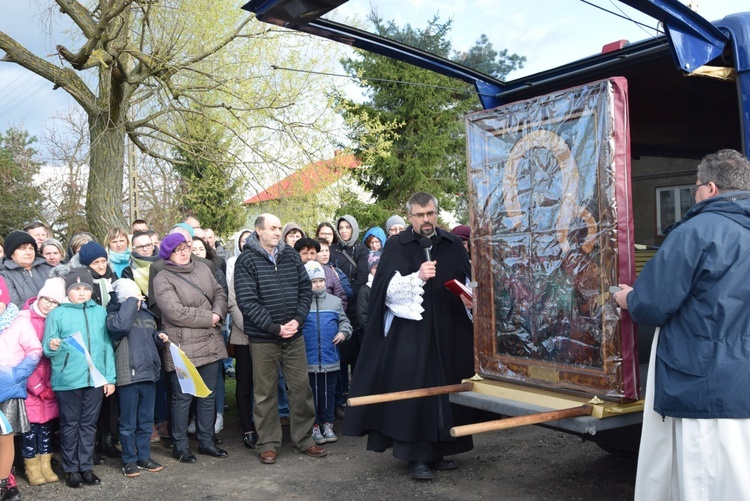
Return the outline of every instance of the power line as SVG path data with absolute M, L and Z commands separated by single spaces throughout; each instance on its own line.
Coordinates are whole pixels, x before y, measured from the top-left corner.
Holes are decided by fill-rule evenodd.
M 647 28 L 661 34 L 665 33 L 656 27 L 648 26 L 650 25 L 635 20 L 628 16 L 624 14 L 619 14 L 613 11 L 607 9 L 601 6 L 595 4 L 587 0 L 579 0 L 583 3 L 601 10 L 612 15 L 628 21 L 633 23 L 643 28 Z

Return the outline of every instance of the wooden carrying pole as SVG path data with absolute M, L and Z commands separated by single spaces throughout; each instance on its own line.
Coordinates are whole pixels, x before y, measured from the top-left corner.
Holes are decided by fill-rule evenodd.
M 473 388 L 473 382 L 468 382 L 459 384 L 435 387 L 411 390 L 349 398 L 347 401 L 347 406 L 357 406 L 374 404 L 416 398 L 454 393 L 465 391 L 471 391 Z
M 547 422 L 574 417 L 592 415 L 593 406 L 585 404 L 579 407 L 533 414 L 490 421 L 468 425 L 458 426 L 451 428 L 450 433 L 452 437 L 460 437 L 480 433 Z

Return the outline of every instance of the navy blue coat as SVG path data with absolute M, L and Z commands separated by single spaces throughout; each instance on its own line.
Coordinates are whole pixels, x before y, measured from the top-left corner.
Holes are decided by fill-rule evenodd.
M 750 418 L 750 298 L 750 192 L 732 192 L 705 200 L 693 206 L 677 224 L 672 227 L 662 247 L 645 266 L 627 299 L 630 312 L 635 322 L 661 327 L 656 357 L 654 410 L 664 416 L 691 418 Z

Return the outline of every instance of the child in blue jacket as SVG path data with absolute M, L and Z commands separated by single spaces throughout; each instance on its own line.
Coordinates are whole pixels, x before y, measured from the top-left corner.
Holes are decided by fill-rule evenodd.
M 326 284 L 325 273 L 320 263 L 316 261 L 310 261 L 304 264 L 312 283 L 313 297 L 310 311 L 302 328 L 306 346 L 309 379 L 315 402 L 316 418 L 313 430 L 313 439 L 318 445 L 337 441 L 333 428 L 336 382 L 340 368 L 340 359 L 336 345 L 352 336 L 352 327 L 345 313 L 340 299 L 326 292 Z

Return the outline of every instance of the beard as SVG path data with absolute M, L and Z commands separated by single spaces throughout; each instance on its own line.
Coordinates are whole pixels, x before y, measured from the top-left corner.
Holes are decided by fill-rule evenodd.
M 417 231 L 419 235 L 427 237 L 432 236 L 435 232 L 435 226 L 430 223 L 425 223 L 421 225 Z

